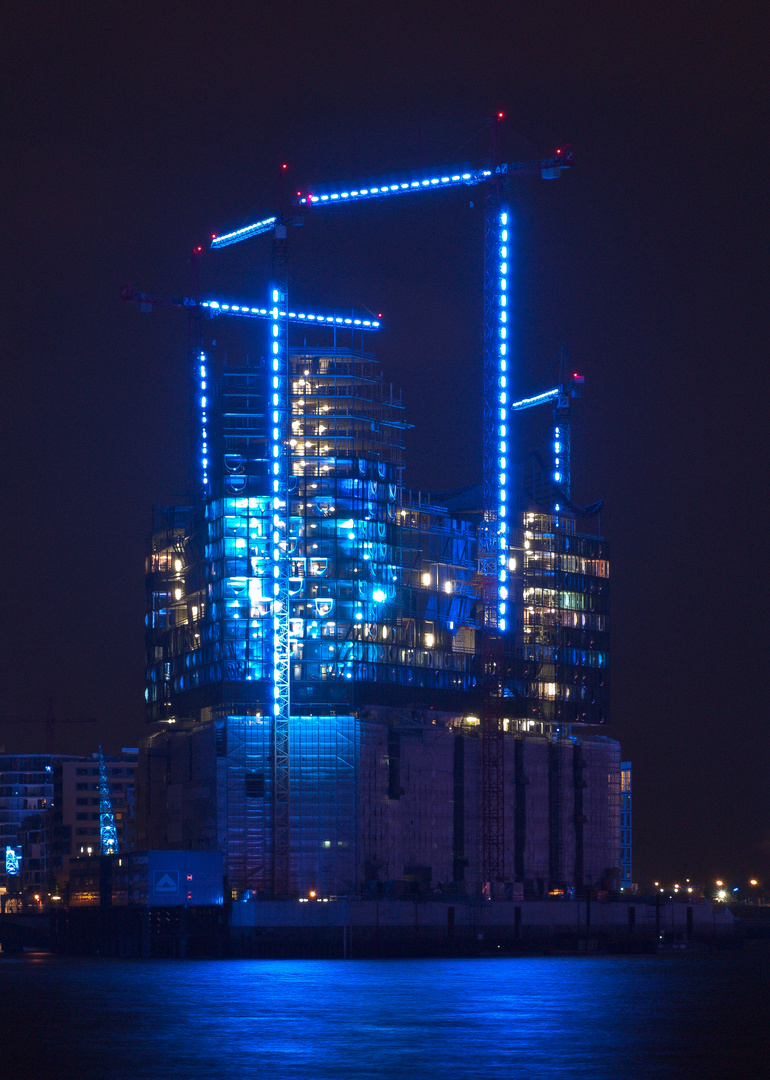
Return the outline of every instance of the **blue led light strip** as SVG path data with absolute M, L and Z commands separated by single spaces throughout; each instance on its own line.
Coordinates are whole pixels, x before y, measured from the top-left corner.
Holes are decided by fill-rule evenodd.
M 508 364 L 508 341 L 510 330 L 510 316 L 508 306 L 508 296 L 510 265 L 510 213 L 508 207 L 501 207 L 496 216 L 497 234 L 495 239 L 498 279 L 496 344 L 495 348 L 497 364 L 497 406 L 499 410 L 499 436 L 497 449 L 499 454 L 497 537 L 498 546 L 497 599 L 497 626 L 500 632 L 505 632 L 508 624 L 507 613 L 509 588 L 508 569 L 509 523 L 507 519 L 508 511 L 508 385 L 509 381 Z
M 515 174 L 522 175 L 540 172 L 549 178 L 559 174 L 562 169 L 570 167 L 572 160 L 571 155 L 562 155 L 560 150 L 555 157 L 534 161 L 500 164 L 495 170 L 458 168 L 425 174 L 413 174 L 398 179 L 384 178 L 375 179 L 366 186 L 357 184 L 338 187 L 334 190 L 314 192 L 298 196 L 294 203 L 300 206 L 334 205 L 401 194 L 435 190 L 460 186 L 472 186 L 488 180 L 495 175 Z
M 554 428 L 554 440 L 553 444 L 554 458 L 554 469 L 553 476 L 554 482 L 558 484 L 569 500 L 571 492 L 571 473 L 570 460 L 571 456 L 570 437 L 570 424 L 568 416 L 563 415 L 561 419 L 557 419 Z M 554 510 L 558 512 L 561 508 L 557 501 L 554 505 Z
M 545 403 L 558 397 L 561 389 L 557 387 L 532 397 L 523 399 L 510 405 L 511 411 L 522 411 Z
M 231 245 L 261 234 L 270 231 L 276 223 L 277 219 L 274 215 L 258 222 L 249 225 L 237 230 L 212 238 L 211 248 L 216 249 Z
M 289 722 L 290 656 L 290 619 L 289 594 L 290 562 L 288 551 L 289 504 L 288 499 L 289 475 L 289 371 L 288 326 L 285 313 L 286 301 L 286 289 L 277 283 L 271 290 L 271 334 L 270 441 L 270 472 L 272 492 L 272 533 L 271 558 L 273 582 L 273 691 L 272 714 L 279 721 Z
M 331 314 L 297 312 L 280 310 L 278 316 L 294 323 L 324 325 L 351 328 L 370 331 L 381 329 L 381 322 L 377 319 Z M 200 306 L 215 314 L 225 314 L 269 320 L 273 319 L 272 308 L 235 304 L 214 300 L 205 300 L 200 302 Z
M 209 388 L 208 361 L 204 352 L 200 351 L 197 355 L 195 377 L 198 389 L 197 399 L 199 408 L 200 436 L 200 456 L 201 478 L 204 496 L 209 493 L 209 475 L 208 471 L 209 463 L 208 424 L 208 409 L 210 393 Z
M 439 188 L 478 184 L 492 175 L 490 169 L 479 170 L 447 173 L 429 176 L 416 177 L 388 183 L 377 181 L 368 187 L 359 187 L 355 186 L 344 188 L 339 191 L 324 193 L 313 193 L 298 197 L 296 201 L 300 205 L 317 205 L 359 201 L 418 191 L 433 190 Z

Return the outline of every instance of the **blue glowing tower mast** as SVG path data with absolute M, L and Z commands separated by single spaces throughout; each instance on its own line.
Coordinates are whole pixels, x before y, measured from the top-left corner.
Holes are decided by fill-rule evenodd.
M 291 550 L 298 540 L 290 535 L 290 405 L 289 398 L 290 376 L 288 330 L 288 273 L 286 224 L 281 220 L 274 227 L 271 292 L 271 379 L 270 396 L 269 453 L 272 507 L 273 639 L 272 766 L 273 770 L 274 820 L 272 853 L 274 886 L 277 894 L 288 894 L 290 879 L 290 759 L 289 752 L 291 643 L 290 600 Z
M 101 746 L 99 746 L 99 785 L 100 807 L 100 850 L 102 855 L 109 855 L 118 853 L 119 849 L 117 834 L 114 819 L 105 764 Z

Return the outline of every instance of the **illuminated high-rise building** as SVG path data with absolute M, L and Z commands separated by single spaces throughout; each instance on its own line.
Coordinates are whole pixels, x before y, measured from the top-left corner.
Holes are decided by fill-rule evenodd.
M 490 826 L 481 788 L 490 782 L 481 747 L 490 682 L 496 686 L 501 751 L 495 829 L 505 842 L 496 873 L 501 882 L 540 894 L 550 886 L 595 886 L 616 863 L 618 796 L 606 777 L 619 774 L 619 748 L 611 740 L 571 735 L 571 725 L 606 721 L 607 617 L 607 553 L 603 540 L 578 531 L 576 513 L 550 514 L 533 499 L 511 529 L 505 569 L 511 583 L 510 618 L 494 654 L 483 648 L 484 607 L 479 549 L 481 490 L 430 496 L 403 487 L 405 415 L 401 400 L 386 392 L 379 366 L 372 353 L 335 345 L 295 347 L 289 356 L 289 500 L 275 513 L 268 366 L 235 343 L 203 346 L 195 354 L 196 501 L 159 511 L 147 549 L 147 721 L 157 726 L 146 747 L 139 846 L 222 848 L 231 890 L 236 896 L 336 894 L 450 882 L 472 891 L 485 885 L 484 833 Z M 282 603 L 275 580 L 277 557 L 288 558 L 289 725 L 284 733 L 275 718 Z

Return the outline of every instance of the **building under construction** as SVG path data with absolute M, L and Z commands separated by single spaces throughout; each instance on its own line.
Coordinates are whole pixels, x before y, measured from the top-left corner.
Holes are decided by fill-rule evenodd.
M 485 633 L 482 490 L 430 495 L 403 486 L 405 408 L 385 387 L 376 357 L 358 347 L 351 332 L 349 346 L 294 347 L 290 355 L 287 528 L 278 532 L 271 483 L 270 369 L 265 360 L 236 343 L 207 343 L 194 351 L 198 496 L 194 505 L 159 509 L 147 547 L 147 722 L 152 725 L 140 771 L 138 847 L 223 851 L 229 892 L 234 898 L 425 893 L 532 896 L 612 886 L 620 861 L 620 745 L 590 730 L 608 720 L 608 553 L 592 515 L 581 511 L 536 459 L 515 471 L 517 490 L 503 555 L 510 593 L 506 630 Z M 289 559 L 289 723 L 276 721 L 278 600 L 276 558 Z

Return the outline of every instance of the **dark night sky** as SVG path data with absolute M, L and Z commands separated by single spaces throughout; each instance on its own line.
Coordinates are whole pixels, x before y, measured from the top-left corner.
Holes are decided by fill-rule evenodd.
M 520 394 L 538 387 L 563 341 L 587 388 L 575 410 L 574 489 L 578 500 L 605 499 L 603 523 L 613 557 L 613 735 L 635 766 L 635 876 L 645 883 L 656 877 L 770 876 L 770 758 L 767 721 L 767 305 L 768 87 L 765 5 L 698 3 L 402 3 L 103 3 L 23 3 L 10 13 L 5 55 L 1 484 L 4 542 L 0 717 L 42 718 L 51 697 L 61 717 L 96 716 L 100 725 L 59 727 L 56 750 L 118 749 L 143 737 L 143 550 L 153 502 L 185 497 L 188 426 L 185 316 L 171 309 L 141 316 L 118 299 L 122 282 L 174 296 L 188 290 L 188 255 L 195 243 L 272 211 L 278 163 L 288 161 L 293 185 L 459 162 L 484 163 L 484 121 L 500 107 L 506 111 L 505 147 L 510 160 L 544 155 L 566 140 L 574 144 L 578 166 L 559 182 L 515 181 L 517 344 Z M 292 236 L 292 296 L 310 303 L 382 310 L 388 326 L 375 347 L 389 379 L 402 388 L 412 422 L 406 483 L 433 490 L 474 482 L 480 469 L 481 218 L 471 190 L 333 216 L 320 213 Z M 265 238 L 204 257 L 203 286 L 226 295 L 260 297 L 266 287 L 270 245 Z M 45 728 L 3 721 L 0 734 L 7 751 L 42 750 Z

